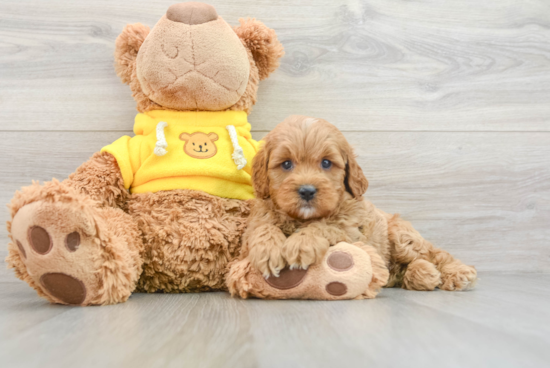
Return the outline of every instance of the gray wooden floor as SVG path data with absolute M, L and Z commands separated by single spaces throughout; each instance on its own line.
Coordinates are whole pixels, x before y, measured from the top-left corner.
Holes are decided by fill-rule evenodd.
M 127 303 L 115 306 L 82 308 L 51 305 L 40 299 L 23 282 L 7 281 L 0 283 L 0 367 L 163 367 L 392 367 L 547 367 L 550 360 L 550 275 L 519 275 L 482 273 L 478 289 L 467 292 L 416 292 L 386 288 L 376 300 L 328 302 L 240 300 L 230 298 L 226 293 L 212 293 L 177 295 L 151 294 L 134 294 Z

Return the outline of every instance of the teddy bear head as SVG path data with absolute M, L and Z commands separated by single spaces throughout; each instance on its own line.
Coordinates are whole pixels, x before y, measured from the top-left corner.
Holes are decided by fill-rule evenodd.
M 249 112 L 255 102 L 259 81 L 268 77 L 279 66 L 279 60 L 284 54 L 283 48 L 274 31 L 255 19 L 239 19 L 240 25 L 233 28 L 222 19 L 211 5 L 194 2 L 173 4 L 152 30 L 140 23 L 127 25 L 116 40 L 115 57 L 115 66 L 118 75 L 124 83 L 129 84 L 140 112 L 158 109 L 166 109 L 182 111 L 213 111 L 236 110 Z

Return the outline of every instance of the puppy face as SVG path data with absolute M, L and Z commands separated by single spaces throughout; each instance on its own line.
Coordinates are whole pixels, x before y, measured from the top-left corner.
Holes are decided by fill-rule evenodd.
M 254 159 L 252 180 L 257 197 L 272 200 L 275 205 L 291 217 L 304 220 L 329 216 L 334 211 L 347 191 L 359 199 L 367 189 L 368 183 L 357 163 L 351 147 L 341 132 L 331 124 L 323 120 L 301 116 L 290 116 L 264 138 L 264 144 Z

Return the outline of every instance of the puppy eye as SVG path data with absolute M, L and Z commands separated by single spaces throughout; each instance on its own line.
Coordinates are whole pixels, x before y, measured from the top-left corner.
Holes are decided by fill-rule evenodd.
M 206 141 L 205 143 L 205 147 L 207 145 Z
M 322 159 L 321 165 L 323 169 L 328 169 L 332 166 L 332 162 L 330 160 L 324 159 L 323 161 Z
M 281 164 L 282 169 L 286 171 L 288 171 L 292 169 L 293 168 L 293 164 L 292 161 L 288 160 Z

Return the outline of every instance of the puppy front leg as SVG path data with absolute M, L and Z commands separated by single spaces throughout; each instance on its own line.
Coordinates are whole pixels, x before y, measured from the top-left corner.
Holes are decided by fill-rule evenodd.
M 307 269 L 310 265 L 315 263 L 322 258 L 329 247 L 330 243 L 328 239 L 322 236 L 323 232 L 319 230 L 316 226 L 308 226 L 299 230 L 286 239 L 282 249 L 282 254 L 290 266 L 290 269 L 298 268 Z
M 282 250 L 286 237 L 282 231 L 276 226 L 268 224 L 264 224 L 254 228 L 254 229 L 247 241 L 249 248 L 249 252 L 248 257 L 251 263 L 257 270 L 261 272 L 264 277 L 268 278 L 271 274 L 278 277 L 280 271 L 287 265 L 282 254 Z

